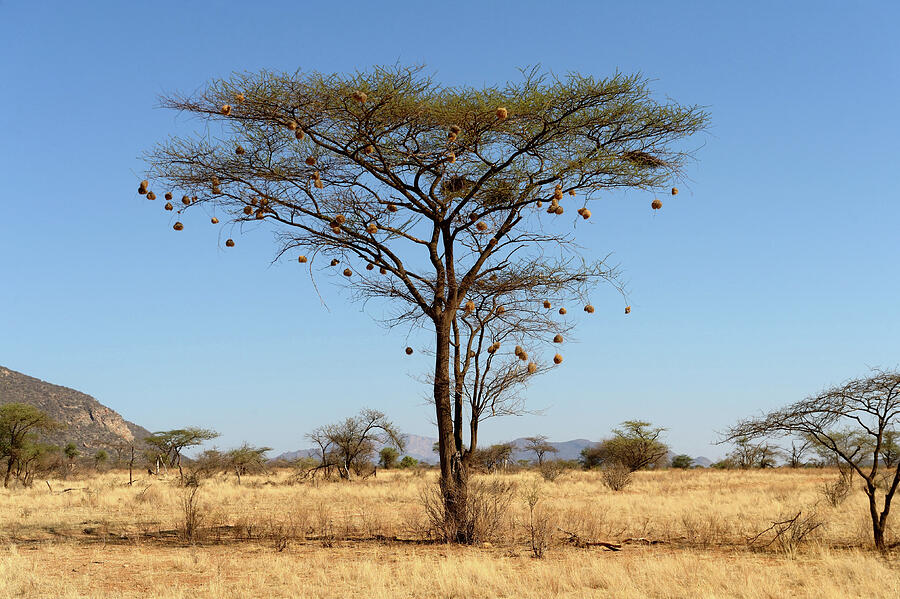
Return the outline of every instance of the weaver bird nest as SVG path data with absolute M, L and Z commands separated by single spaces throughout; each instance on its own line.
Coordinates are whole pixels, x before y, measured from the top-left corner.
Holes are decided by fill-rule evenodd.
M 238 145 L 235 149 L 235 153 L 238 155 L 242 155 L 245 154 L 245 150 L 242 146 Z
M 250 215 L 252 213 L 253 209 L 251 205 L 245 205 L 243 209 L 243 213 L 246 215 Z
M 625 309 L 625 314 L 630 314 L 631 310 L 631 306 L 626 306 Z
M 292 121 L 288 121 L 287 126 L 288 129 L 292 131 L 296 131 L 298 129 L 298 125 L 296 121 L 290 120 Z
M 506 310 L 504 306 L 501 305 L 496 308 L 496 312 L 499 316 L 500 315 L 504 314 Z
M 171 201 L 173 198 L 173 194 L 170 192 L 168 192 L 164 194 L 164 198 L 168 201 Z
M 166 203 L 164 207 L 164 209 L 168 211 L 172 211 L 174 208 L 172 204 L 170 203 Z
M 375 150 L 374 146 L 370 145 L 366 145 L 364 149 L 364 153 L 367 155 L 372 155 L 375 151 Z
M 156 196 L 154 192 L 150 191 L 148 192 L 147 192 L 146 196 L 148 200 L 155 200 L 156 198 Z
M 219 222 L 218 218 L 214 217 L 211 218 L 211 223 L 214 224 L 218 224 Z
M 562 307 L 563 308 L 560 308 L 558 312 L 559 312 L 560 315 L 565 315 L 567 312 L 566 308 Z
M 545 300 L 543 303 L 544 308 L 549 309 L 551 308 L 551 303 L 549 300 Z
M 366 102 L 368 98 L 367 94 L 359 90 L 357 90 L 352 93 L 352 98 L 359 103 L 362 104 Z
M 663 204 L 662 201 L 658 199 L 654 199 L 651 203 L 651 208 L 654 210 L 660 210 Z
M 298 257 L 298 263 L 303 264 L 303 263 L 307 263 L 308 259 L 307 258 L 305 255 L 301 255 L 299 256 Z
M 176 222 L 175 224 L 174 222 L 173 228 L 174 230 L 179 231 L 183 230 L 184 226 L 181 222 Z
M 305 159 L 305 163 L 310 166 L 314 166 L 316 163 L 316 159 L 314 156 L 310 156 Z
M 303 140 L 305 136 L 305 134 L 303 130 L 299 128 L 295 131 L 295 138 L 298 140 Z
M 671 195 L 673 195 L 673 196 L 677 195 L 679 191 L 677 187 L 673 187 L 671 190 Z
M 483 232 L 487 230 L 488 229 L 488 225 L 484 222 L 483 221 L 479 221 L 476 225 L 476 229 L 481 232 Z
M 351 269 L 347 268 L 345 270 L 344 268 L 343 275 L 346 277 L 351 277 L 352 275 L 353 274 Z
M 553 342 L 556 343 L 563 343 L 564 340 L 562 335 L 561 334 L 557 334 L 553 339 Z
M 366 230 L 369 234 L 373 234 L 377 233 L 378 229 L 377 225 L 374 223 L 369 223 L 371 224 L 367 225 Z
M 528 373 L 530 374 L 534 374 L 538 369 L 538 367 L 536 363 L 532 362 L 528 364 L 527 369 Z
M 594 308 L 591 304 L 587 304 L 586 306 L 585 304 L 584 311 L 589 314 L 590 314 L 594 313 L 595 309 Z
M 498 119 L 503 120 L 507 118 L 508 116 L 508 110 L 504 107 L 498 107 L 496 110 L 496 115 Z
M 337 266 L 340 262 L 339 260 L 335 258 L 330 261 L 330 266 L 335 267 L 333 266 Z
M 246 99 L 244 94 L 240 92 L 236 93 L 238 94 L 235 94 L 234 98 L 237 103 L 243 103 Z
M 470 300 L 465 303 L 464 308 L 465 312 L 468 313 L 474 312 L 475 308 L 475 304 L 474 301 Z
M 232 108 L 229 104 L 225 104 L 221 106 L 220 110 L 221 114 L 225 116 L 229 116 L 232 112 Z
M 371 263 L 367 263 L 365 268 L 367 269 L 365 270 L 372 271 L 375 267 L 375 265 Z
M 406 347 L 405 349 L 405 353 L 408 355 L 412 355 L 414 352 L 413 348 L 409 347 Z
M 148 190 L 149 182 L 148 180 L 144 180 L 139 183 L 138 193 L 142 195 L 147 194 Z
M 235 243 L 233 239 L 227 239 L 225 245 L 228 247 L 234 247 L 235 245 Z
M 379 270 L 380 274 L 382 275 L 386 275 L 388 271 L 387 268 L 383 267 L 382 266 Z
M 488 353 L 491 354 L 495 353 L 500 347 L 500 342 L 493 342 L 487 349 Z
M 186 206 L 191 204 L 191 199 L 189 196 L 185 195 L 182 198 L 182 204 Z
M 398 211 L 398 207 L 395 204 L 391 203 L 387 205 L 387 209 L 388 211 L 393 213 Z
M 557 353 L 553 358 L 553 362 L 558 365 L 562 363 L 563 359 L 562 355 Z

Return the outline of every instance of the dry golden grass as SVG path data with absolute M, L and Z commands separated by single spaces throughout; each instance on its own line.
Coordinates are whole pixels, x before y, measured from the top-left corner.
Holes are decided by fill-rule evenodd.
M 93 597 L 144 596 L 169 597 L 347 597 L 891 597 L 900 592 L 900 561 L 895 557 L 884 558 L 869 550 L 871 536 L 863 494 L 857 487 L 843 505 L 831 508 L 821 495 L 822 485 L 838 474 L 827 470 L 726 471 L 669 471 L 636 473 L 633 485 L 616 494 L 603 486 L 598 472 L 570 472 L 551 484 L 532 472 L 482 477 L 514 484 L 513 506 L 488 545 L 468 547 L 413 543 L 428 535 L 421 494 L 436 481 L 434 473 L 382 472 L 377 477 L 350 483 L 316 481 L 289 485 L 290 471 L 246 478 L 240 487 L 232 477 L 204 481 L 199 492 L 200 533 L 191 543 L 183 537 L 183 490 L 174 476 L 165 481 L 146 476 L 129 488 L 123 473 L 109 473 L 81 480 L 51 481 L 53 494 L 46 485 L 0 492 L 0 596 Z M 813 514 L 825 524 L 796 546 L 748 547 L 746 540 L 781 518 L 799 512 Z M 552 533 L 544 560 L 531 559 L 527 510 L 523 496 L 538 486 L 537 519 Z M 560 528 L 586 539 L 625 543 L 620 552 L 570 546 Z

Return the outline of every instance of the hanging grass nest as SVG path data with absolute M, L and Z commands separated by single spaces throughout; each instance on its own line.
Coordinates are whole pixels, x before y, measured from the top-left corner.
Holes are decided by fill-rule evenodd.
M 369 223 L 371 224 L 367 225 L 366 230 L 369 234 L 374 234 L 378 232 L 378 228 L 376 224 L 374 223 Z
M 594 308 L 591 304 L 587 304 L 586 306 L 585 304 L 584 311 L 589 314 L 590 314 L 594 313 L 595 309 Z
M 238 94 L 235 94 L 234 98 L 237 103 L 243 103 L 246 99 L 244 94 L 240 92 L 236 93 Z
M 347 268 L 345 268 L 343 272 L 343 275 L 346 277 L 351 277 L 352 275 L 353 274 L 351 269 Z
M 388 271 L 387 268 L 383 267 L 382 266 L 379 270 L 380 274 L 382 275 L 386 275 Z
M 555 213 L 556 209 L 560 207 L 558 203 L 554 200 L 552 201 L 551 201 L 546 211 L 549 215 Z
M 499 305 L 496 309 L 496 313 L 499 315 L 501 315 L 505 313 L 506 309 L 503 305 Z
M 255 215 L 257 219 L 261 219 L 264 218 L 265 214 L 265 209 L 261 208 L 257 210 Z
M 179 231 L 183 230 L 184 227 L 182 223 L 180 222 L 176 222 L 175 224 L 174 222 L 173 228 L 175 231 Z
M 228 247 L 234 247 L 235 245 L 235 243 L 233 239 L 227 239 L 225 245 Z
M 218 218 L 214 217 L 211 218 L 211 223 L 214 224 L 218 224 L 219 222 Z
M 508 118 L 508 110 L 504 107 L 498 107 L 496 110 L 496 115 L 498 119 L 503 120 L 507 118 Z
M 557 353 L 553 358 L 553 362 L 558 365 L 562 363 L 563 359 L 562 355 Z
M 138 192 L 139 194 L 144 195 L 148 193 L 149 180 L 144 180 L 142 181 L 141 181 L 139 185 Z
M 148 200 L 155 200 L 156 198 L 156 196 L 154 192 L 150 191 L 148 192 L 147 192 L 146 196 Z
M 301 255 L 299 256 L 298 257 L 298 263 L 303 264 L 303 263 L 307 263 L 308 259 L 307 258 L 305 255 Z
M 625 309 L 625 314 L 630 314 L 631 310 L 631 306 L 626 306 Z
M 339 214 L 337 215 L 336 215 L 334 220 L 337 224 L 341 225 L 345 223 L 346 222 L 346 218 L 343 214 Z
M 245 205 L 243 209 L 243 213 L 246 215 L 250 215 L 253 211 L 253 209 L 251 205 Z
M 671 195 L 675 196 L 676 195 L 680 192 L 679 191 L 677 187 L 673 187 L 671 190 Z
M 564 212 L 564 210 L 562 206 L 557 206 L 554 212 L 557 215 L 562 215 Z
M 314 156 L 310 156 L 305 159 L 305 163 L 310 166 L 314 166 L 316 163 L 316 159 Z
M 452 142 L 456 141 L 457 137 L 457 134 L 451 131 L 448 135 L 448 142 Z
M 551 308 L 551 302 L 548 300 L 544 300 L 543 304 L 544 308 L 549 309 Z
M 168 201 L 171 201 L 173 198 L 173 194 L 170 192 L 168 192 L 164 194 L 164 198 Z
M 408 355 L 412 355 L 414 352 L 413 348 L 409 347 L 406 347 L 405 349 L 405 353 Z
M 314 186 L 318 189 L 323 189 L 324 185 L 321 179 L 319 178 L 315 178 L 314 181 Z
M 582 218 L 585 220 L 589 219 L 591 217 L 591 213 L 589 209 L 584 209 L 581 213 Z
M 528 354 L 528 353 L 523 350 L 518 356 L 521 361 L 527 361 L 529 357 Z
M 394 213 L 398 211 L 398 206 L 392 203 L 387 204 L 387 210 L 390 212 Z
M 527 369 L 528 373 L 530 374 L 534 374 L 538 369 L 538 367 L 536 363 L 532 362 L 528 364 Z
M 166 203 L 164 207 L 164 209 L 168 211 L 172 211 L 174 208 L 172 204 L 170 203 Z
M 331 260 L 330 265 L 331 266 L 333 267 L 338 265 L 340 262 L 337 258 Z
M 456 154 L 452 151 L 447 153 L 447 158 L 448 162 L 452 164 L 456 162 Z
M 238 145 L 235 149 L 235 153 L 238 155 L 242 155 L 245 154 L 245 149 L 240 145 Z
M 516 345 L 514 349 L 514 353 L 517 357 L 518 356 L 525 351 L 524 350 L 521 346 L 517 345 Z
M 225 104 L 220 107 L 220 111 L 222 115 L 226 116 L 230 115 L 232 111 L 232 107 L 228 104 Z
M 489 276 L 489 281 L 494 282 L 498 280 L 497 274 L 493 273 Z
M 367 101 L 368 97 L 366 93 L 359 90 L 357 90 L 352 93 L 352 98 L 356 101 L 361 104 L 365 103 Z
M 572 189 L 567 193 L 571 196 L 575 196 L 576 194 L 575 190 L 573 189 Z
M 662 201 L 657 198 L 658 199 L 654 199 L 651 203 L 651 207 L 653 210 L 657 210 L 661 209 L 662 205 Z
M 214 186 L 212 189 L 212 193 L 215 194 L 221 194 L 222 192 L 221 188 L 218 186 Z
M 455 125 L 450 125 L 449 130 L 450 134 L 457 135 L 461 132 L 461 128 L 459 126 Z
M 250 199 L 250 203 L 252 206 L 256 206 L 258 203 L 258 199 L 255 197 L 251 197 Z
M 483 232 L 487 230 L 488 229 L 488 225 L 484 222 L 483 221 L 479 221 L 476 225 L 476 229 L 481 232 Z
M 364 149 L 364 153 L 367 155 L 372 155 L 375 151 L 375 150 L 374 146 L 370 144 L 371 145 L 366 145 Z
M 342 230 L 340 226 L 336 225 L 333 225 L 331 228 L 333 233 L 336 235 L 337 235 L 341 234 Z
M 374 264 L 371 263 L 367 263 L 366 266 L 366 270 L 371 271 L 375 268 Z
M 181 200 L 183 205 L 185 205 L 186 206 L 191 204 L 191 199 L 189 196 L 185 195 L 184 195 Z
M 476 306 L 475 305 L 474 301 L 470 300 L 464 304 L 464 309 L 466 313 L 470 313 L 474 312 Z
M 536 202 L 536 206 L 539 208 L 541 208 L 543 206 L 543 202 L 539 200 Z
M 295 138 L 298 140 L 303 140 L 305 137 L 305 132 L 300 128 L 298 128 L 295 132 Z
M 558 312 L 561 315 L 566 315 L 567 311 L 565 307 L 561 307 Z
M 487 349 L 488 353 L 491 354 L 495 353 L 500 347 L 500 341 L 496 341 L 490 345 Z
M 297 122 L 293 120 L 291 120 L 287 122 L 287 128 L 292 131 L 296 131 L 299 127 Z
M 563 343 L 564 340 L 562 335 L 557 333 L 553 339 L 554 344 L 555 343 Z
M 554 192 L 553 199 L 558 201 L 563 199 L 563 193 L 562 186 L 558 184 L 555 188 Z
M 627 151 L 622 154 L 622 157 L 629 162 L 639 167 L 652 168 L 657 168 L 665 166 L 666 162 L 659 158 L 643 151 Z

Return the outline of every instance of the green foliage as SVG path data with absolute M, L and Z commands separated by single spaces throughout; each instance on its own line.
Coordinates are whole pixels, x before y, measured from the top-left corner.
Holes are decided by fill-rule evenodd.
M 419 464 L 418 460 L 410 456 L 406 455 L 400 461 L 398 467 L 401 469 L 416 468 Z
M 586 469 L 615 464 L 622 465 L 631 472 L 646 468 L 662 466 L 668 452 L 668 446 L 660 440 L 665 428 L 652 428 L 649 422 L 633 420 L 623 422 L 619 428 L 613 429 L 613 436 L 595 445 L 581 450 L 581 464 Z
M 225 465 L 237 476 L 239 485 L 242 476 L 246 474 L 265 470 L 265 454 L 272 449 L 269 447 L 257 447 L 244 443 L 240 447 L 230 450 L 224 454 L 223 459 Z
M 60 426 L 45 413 L 37 408 L 28 404 L 16 403 L 11 403 L 0 406 L 0 458 L 6 458 L 7 466 L 3 487 L 7 487 L 15 469 L 20 479 L 24 478 L 23 482 L 27 484 L 28 480 L 28 465 L 34 463 L 40 456 L 48 451 L 47 446 L 36 443 L 37 433 L 52 431 Z
M 109 454 L 104 450 L 100 448 L 94 455 L 93 459 L 96 466 L 99 467 L 107 462 L 109 458 Z
M 680 454 L 672 457 L 671 467 L 681 469 L 687 469 L 692 467 L 694 459 L 689 456 L 685 454 Z
M 399 452 L 393 447 L 388 446 L 381 449 L 379 453 L 379 464 L 385 469 L 390 469 L 396 466 L 399 456 Z
M 68 442 L 65 446 L 63 452 L 66 457 L 69 461 L 72 461 L 79 457 L 80 453 L 76 445 L 72 442 Z

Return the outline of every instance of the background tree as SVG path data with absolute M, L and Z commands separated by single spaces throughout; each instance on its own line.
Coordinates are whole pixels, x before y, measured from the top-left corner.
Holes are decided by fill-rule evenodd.
M 558 452 L 558 449 L 548 442 L 546 436 L 542 435 L 527 437 L 525 439 L 525 449 L 535 454 L 538 465 L 543 466 L 544 458 L 547 454 L 554 454 Z
M 680 454 L 672 457 L 671 467 L 679 469 L 689 469 L 693 464 L 694 460 L 688 455 L 684 454 Z
M 753 443 L 751 437 L 739 437 L 731 440 L 733 447 L 724 460 L 720 463 L 720 467 L 745 469 L 762 468 L 775 468 L 779 451 L 776 447 L 764 442 L 758 443 Z
M 495 444 L 483 449 L 477 449 L 473 455 L 473 461 L 480 469 L 490 472 L 507 468 L 511 459 L 515 447 L 511 442 Z
M 649 422 L 633 420 L 623 422 L 619 428 L 613 430 L 613 437 L 601 442 L 607 460 L 621 464 L 632 472 L 642 469 L 661 465 L 668 453 L 668 446 L 660 440 L 665 428 L 652 428 Z
M 390 422 L 382 412 L 370 409 L 364 409 L 356 416 L 335 424 L 327 425 L 316 429 L 307 436 L 321 447 L 324 462 L 334 462 L 341 478 L 351 480 L 354 473 L 360 472 L 363 466 L 369 463 L 375 452 L 376 444 L 389 444 L 401 451 L 406 444 L 398 429 Z
M 879 490 L 881 483 L 882 455 L 886 432 L 895 429 L 900 419 L 900 372 L 874 369 L 869 377 L 849 381 L 786 407 L 755 418 L 742 421 L 728 431 L 726 440 L 736 440 L 799 435 L 811 440 L 859 475 L 865 482 L 864 490 L 867 496 L 875 546 L 883 552 L 886 548 L 884 534 L 892 499 L 900 482 L 900 464 L 891 467 L 885 474 L 883 490 Z M 882 503 L 879 509 L 879 494 Z
M 238 484 L 241 484 L 241 477 L 249 473 L 264 471 L 266 460 L 264 455 L 273 448 L 267 447 L 257 447 L 244 443 L 240 447 L 230 450 L 224 454 L 223 459 L 224 463 L 229 470 L 234 473 L 237 478 Z
M 547 221 L 563 214 L 562 199 L 570 193 L 569 214 L 580 203 L 582 219 L 591 216 L 586 204 L 612 188 L 659 190 L 671 184 L 688 154 L 674 143 L 703 129 L 707 116 L 701 108 L 654 101 L 644 79 L 618 74 L 604 81 L 571 73 L 562 79 L 530 69 L 519 82 L 483 89 L 442 86 L 422 74 L 422 68 L 393 67 L 346 75 L 245 73 L 212 82 L 194 97 L 174 95 L 161 99 L 163 106 L 191 113 L 209 121 L 198 136 L 171 139 L 149 152 L 150 178 L 183 194 L 180 211 L 202 209 L 236 225 L 267 220 L 279 232 L 281 250 L 314 267 L 307 255 L 344 267 L 345 280 L 359 300 L 390 300 L 401 314 L 417 314 L 433 334 L 434 369 L 431 376 L 439 445 L 440 477 L 448 527 L 465 513 L 465 480 L 459 446 L 462 425 L 454 416 L 451 376 L 453 324 L 477 283 L 512 266 L 522 267 L 556 252 L 570 269 L 583 268 L 572 256 L 569 228 Z M 147 182 L 138 189 L 152 199 Z
M 379 452 L 379 464 L 385 469 L 390 469 L 396 467 L 399 456 L 399 452 L 393 447 L 388 446 L 383 448 Z
M 217 438 L 220 434 L 213 430 L 196 427 L 187 427 L 189 428 L 155 432 L 144 439 L 145 443 L 152 448 L 160 459 L 167 465 L 173 465 L 178 467 L 181 482 L 184 483 L 184 474 L 182 466 L 182 456 L 185 449 L 198 446 L 207 441 Z
M 34 443 L 39 432 L 47 432 L 60 426 L 45 413 L 31 405 L 20 403 L 10 403 L 0 406 L 0 458 L 6 458 L 6 471 L 4 479 L 4 487 L 8 487 L 13 471 L 17 464 L 21 467 L 26 460 L 32 461 L 36 459 Z
M 109 458 L 109 454 L 103 449 L 99 449 L 94 455 L 93 458 L 95 468 L 99 470 L 106 464 Z
M 419 463 L 417 459 L 407 455 L 402 458 L 399 463 L 399 468 L 404 469 L 413 468 L 417 467 Z

